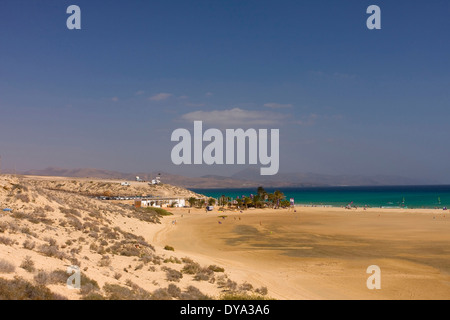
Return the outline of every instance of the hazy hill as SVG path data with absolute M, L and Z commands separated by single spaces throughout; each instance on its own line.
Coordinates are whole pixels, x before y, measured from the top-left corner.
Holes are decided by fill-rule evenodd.
M 270 185 L 273 183 L 278 183 L 282 181 L 293 186 L 366 186 L 375 185 L 416 185 L 430 183 L 427 182 L 400 176 L 378 175 L 371 176 L 355 175 L 333 175 L 309 173 L 280 173 L 274 176 L 261 176 L 258 169 L 247 168 L 231 176 L 233 179 L 243 179 L 264 182 L 265 185 Z
M 259 169 L 253 168 L 247 168 L 231 176 L 206 175 L 201 177 L 189 177 L 162 172 L 140 173 L 124 173 L 120 172 L 89 168 L 77 169 L 67 169 L 50 167 L 42 170 L 32 170 L 24 172 L 24 174 L 31 175 L 56 176 L 69 177 L 91 177 L 107 179 L 113 179 L 134 180 L 136 176 L 146 180 L 154 179 L 157 175 L 161 174 L 161 181 L 165 183 L 186 188 L 253 188 L 262 185 L 266 187 L 299 187 L 322 186 L 359 186 L 382 185 L 408 185 L 429 184 L 434 182 L 430 181 L 422 181 L 400 176 L 377 175 L 373 176 L 351 175 L 333 175 L 295 172 L 291 173 L 282 173 L 272 176 L 260 176 Z

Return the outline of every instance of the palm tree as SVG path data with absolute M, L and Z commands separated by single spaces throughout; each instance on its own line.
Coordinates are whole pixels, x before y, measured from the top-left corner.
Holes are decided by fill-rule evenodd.
M 224 207 L 225 205 L 225 195 L 222 195 L 219 199 L 219 206 L 220 206 Z
M 285 199 L 281 200 L 280 203 L 281 207 L 286 208 L 286 207 L 290 207 L 290 201 Z
M 197 202 L 197 206 L 201 208 L 204 206 L 206 206 L 207 201 L 204 199 L 198 199 Z
M 189 203 L 190 207 L 194 207 L 197 201 L 198 200 L 194 197 L 191 197 L 187 199 L 188 203 Z
M 243 200 L 244 204 L 248 210 L 248 205 L 253 203 L 252 199 L 249 197 L 245 197 Z
M 272 207 L 273 208 L 276 202 L 274 194 L 271 193 L 267 195 L 269 196 L 267 197 L 269 202 L 271 203 Z
M 216 199 L 212 198 L 209 198 L 208 201 L 208 205 L 211 206 L 215 205 L 216 203 Z
M 238 208 L 242 207 L 243 203 L 243 200 L 239 198 L 237 200 L 236 198 L 236 203 Z
M 274 203 L 276 203 L 276 206 L 279 207 L 280 205 L 280 203 L 285 197 L 284 193 L 278 190 L 277 189 L 274 193 Z
M 264 200 L 266 195 L 267 195 L 267 193 L 263 187 L 261 186 L 257 188 L 257 193 L 261 200 Z

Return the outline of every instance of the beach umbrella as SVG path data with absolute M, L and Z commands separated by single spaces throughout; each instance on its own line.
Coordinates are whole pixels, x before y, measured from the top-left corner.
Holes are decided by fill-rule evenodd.
M 10 212 L 13 210 L 9 208 L 5 208 L 4 210 L 3 208 L 3 211 Z

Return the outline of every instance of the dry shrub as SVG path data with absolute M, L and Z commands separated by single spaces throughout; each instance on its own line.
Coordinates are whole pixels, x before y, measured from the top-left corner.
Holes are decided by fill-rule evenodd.
M 144 265 L 143 263 L 139 264 L 135 267 L 134 271 L 135 270 L 136 271 L 142 269 Z
M 255 292 L 259 294 L 264 296 L 268 294 L 268 290 L 267 287 L 262 287 L 255 289 Z
M 54 212 L 54 210 L 51 206 L 47 205 L 45 205 L 44 210 L 47 212 Z
M 134 284 L 131 284 L 131 288 L 124 287 L 116 284 L 110 284 L 108 283 L 103 286 L 103 289 L 107 295 L 107 299 L 112 300 L 151 300 L 152 296 L 149 292 L 145 290 Z
M 165 271 L 166 275 L 166 280 L 169 281 L 178 282 L 183 278 L 183 274 L 180 272 L 174 269 L 167 267 L 163 267 L 162 270 Z
M 27 194 L 19 193 L 20 194 L 16 194 L 15 197 L 16 199 L 21 201 L 25 203 L 29 203 L 30 201 L 30 199 L 28 195 Z
M 253 290 L 253 286 L 249 283 L 245 282 L 244 283 L 240 285 L 238 290 L 241 291 L 246 292 L 244 291 L 249 291 Z
M 66 284 L 69 274 L 61 270 L 56 270 L 51 272 L 47 272 L 40 269 L 34 277 L 34 280 L 36 284 L 41 286 L 45 286 L 49 284 Z
M 29 282 L 21 278 L 16 277 L 12 280 L 7 280 L 0 278 L 0 300 L 66 300 L 66 298 L 61 295 L 53 293 L 47 288 L 43 286 L 36 286 Z
M 111 264 L 111 258 L 107 255 L 103 255 L 98 264 L 101 267 L 109 267 Z
M 73 216 L 71 216 L 67 218 L 67 223 L 74 228 L 74 229 L 79 231 L 83 229 L 83 225 L 79 219 Z
M 225 271 L 224 268 L 214 265 L 211 265 L 207 268 L 213 271 L 214 272 L 221 272 L 223 273 Z
M 23 242 L 23 246 L 25 249 L 32 250 L 35 248 L 36 244 L 35 242 L 28 239 L 27 239 Z
M 38 238 L 38 234 L 32 231 L 29 227 L 25 226 L 26 227 L 22 227 L 20 230 L 22 233 L 32 236 L 36 238 Z
M 154 290 L 151 296 L 152 300 L 172 300 L 172 297 L 168 290 L 164 288 L 161 288 Z
M 3 259 L 0 259 L 0 272 L 3 273 L 11 273 L 15 271 L 15 266 L 11 263 Z
M 183 258 L 182 260 L 185 264 L 181 272 L 187 274 L 191 274 L 193 275 L 199 272 L 201 268 L 199 264 L 193 261 L 192 259 L 188 258 Z
M 207 268 L 200 268 L 197 272 L 194 277 L 194 280 L 199 281 L 207 281 L 213 278 L 214 277 L 214 273 L 211 269 Z
M 179 298 L 181 295 L 181 289 L 174 284 L 169 284 L 167 290 L 171 297 L 175 298 Z
M 219 277 L 218 276 L 217 283 L 218 287 L 221 288 L 222 288 L 227 291 L 236 291 L 237 285 L 237 283 L 229 279 L 224 275 Z
M 31 273 L 35 271 L 35 264 L 31 257 L 30 256 L 26 256 L 22 263 L 21 263 L 20 267 Z
M 197 288 L 192 286 L 188 286 L 185 291 L 181 293 L 180 298 L 182 300 L 211 300 L 211 297 L 208 296 L 204 294 Z
M 49 257 L 54 257 L 59 259 L 62 260 L 65 258 L 67 258 L 67 256 L 64 252 L 60 251 L 58 246 L 54 245 L 52 245 L 44 244 L 39 247 L 39 251 L 43 254 Z
M 164 259 L 164 261 L 162 262 L 167 263 L 173 263 L 180 264 L 182 263 L 181 260 L 178 259 L 178 258 L 171 256 L 171 257 L 167 259 L 168 258 Z
M 4 222 L 0 222 L 0 233 L 4 233 L 8 228 L 8 223 Z
M 0 236 L 0 244 L 2 244 L 10 246 L 15 243 L 14 242 L 12 239 L 6 237 Z
M 60 209 L 61 213 L 64 213 L 66 217 L 74 216 L 79 217 L 81 217 L 81 213 L 75 209 L 71 208 L 72 209 L 67 209 L 63 207 L 59 207 L 59 211 Z

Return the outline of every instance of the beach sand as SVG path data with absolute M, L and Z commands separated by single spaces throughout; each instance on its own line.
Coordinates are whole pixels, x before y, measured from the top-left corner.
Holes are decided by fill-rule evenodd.
M 295 212 L 291 209 L 263 209 L 219 212 L 215 210 L 206 214 L 204 209 L 173 209 L 174 216 L 165 217 L 162 226 L 153 234 L 153 243 L 161 245 L 170 244 L 180 254 L 185 254 L 204 264 L 215 264 L 223 266 L 232 279 L 239 282 L 249 281 L 254 287 L 267 286 L 270 298 L 293 300 L 308 299 L 450 299 L 450 216 L 441 210 L 411 209 L 353 209 L 314 207 L 297 207 Z M 366 283 L 370 275 L 366 269 L 372 265 L 378 265 L 381 271 L 381 289 L 368 290 Z

